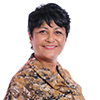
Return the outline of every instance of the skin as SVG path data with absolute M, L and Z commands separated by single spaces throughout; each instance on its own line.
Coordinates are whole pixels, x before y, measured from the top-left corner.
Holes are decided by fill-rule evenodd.
M 45 22 L 38 28 L 37 26 L 33 31 L 33 36 L 32 38 L 29 32 L 28 33 L 31 44 L 33 47 L 35 56 L 44 66 L 48 68 L 52 71 L 56 72 L 56 68 L 57 60 L 58 55 L 61 53 L 65 45 L 67 39 L 66 36 L 66 31 L 64 27 L 60 27 L 55 24 L 53 20 L 50 24 L 51 26 L 51 27 Z

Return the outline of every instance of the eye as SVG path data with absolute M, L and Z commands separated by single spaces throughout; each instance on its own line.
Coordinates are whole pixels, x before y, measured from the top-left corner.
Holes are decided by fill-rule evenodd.
M 46 31 L 45 30 L 41 30 L 41 31 L 38 32 L 40 33 L 45 33 Z
M 45 30 L 42 30 L 38 32 L 41 33 L 45 34 L 47 32 Z
M 59 31 L 54 32 L 59 35 L 62 34 L 62 33 L 63 32 Z

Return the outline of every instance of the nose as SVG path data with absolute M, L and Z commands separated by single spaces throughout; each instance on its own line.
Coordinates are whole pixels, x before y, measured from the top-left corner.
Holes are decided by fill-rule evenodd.
M 48 34 L 46 41 L 50 43 L 53 43 L 55 41 L 55 37 L 54 37 L 53 33 L 49 33 L 51 34 Z

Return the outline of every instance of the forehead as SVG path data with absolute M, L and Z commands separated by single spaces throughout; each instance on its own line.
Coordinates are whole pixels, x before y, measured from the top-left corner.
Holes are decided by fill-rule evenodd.
M 42 26 L 48 26 L 50 27 L 59 26 L 53 21 L 50 22 L 50 26 L 48 25 L 46 21 L 45 21 L 41 24 L 40 28 Z
M 65 28 L 63 27 L 58 26 L 54 21 L 51 21 L 49 26 L 46 21 L 44 21 L 39 28 L 44 28 L 44 27 L 57 29 L 61 29 L 65 31 Z

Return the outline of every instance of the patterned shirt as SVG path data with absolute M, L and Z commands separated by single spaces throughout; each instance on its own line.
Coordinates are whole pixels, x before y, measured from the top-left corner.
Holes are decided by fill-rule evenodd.
M 26 63 L 16 74 L 12 79 L 9 85 L 6 96 L 5 96 L 4 100 L 85 100 L 82 94 L 81 88 L 71 77 L 68 71 L 62 68 L 60 64 L 58 62 L 56 67 L 57 71 L 58 72 L 54 72 L 47 68 L 48 67 L 43 66 L 43 64 L 35 58 L 34 54 L 32 54 L 28 61 Z

